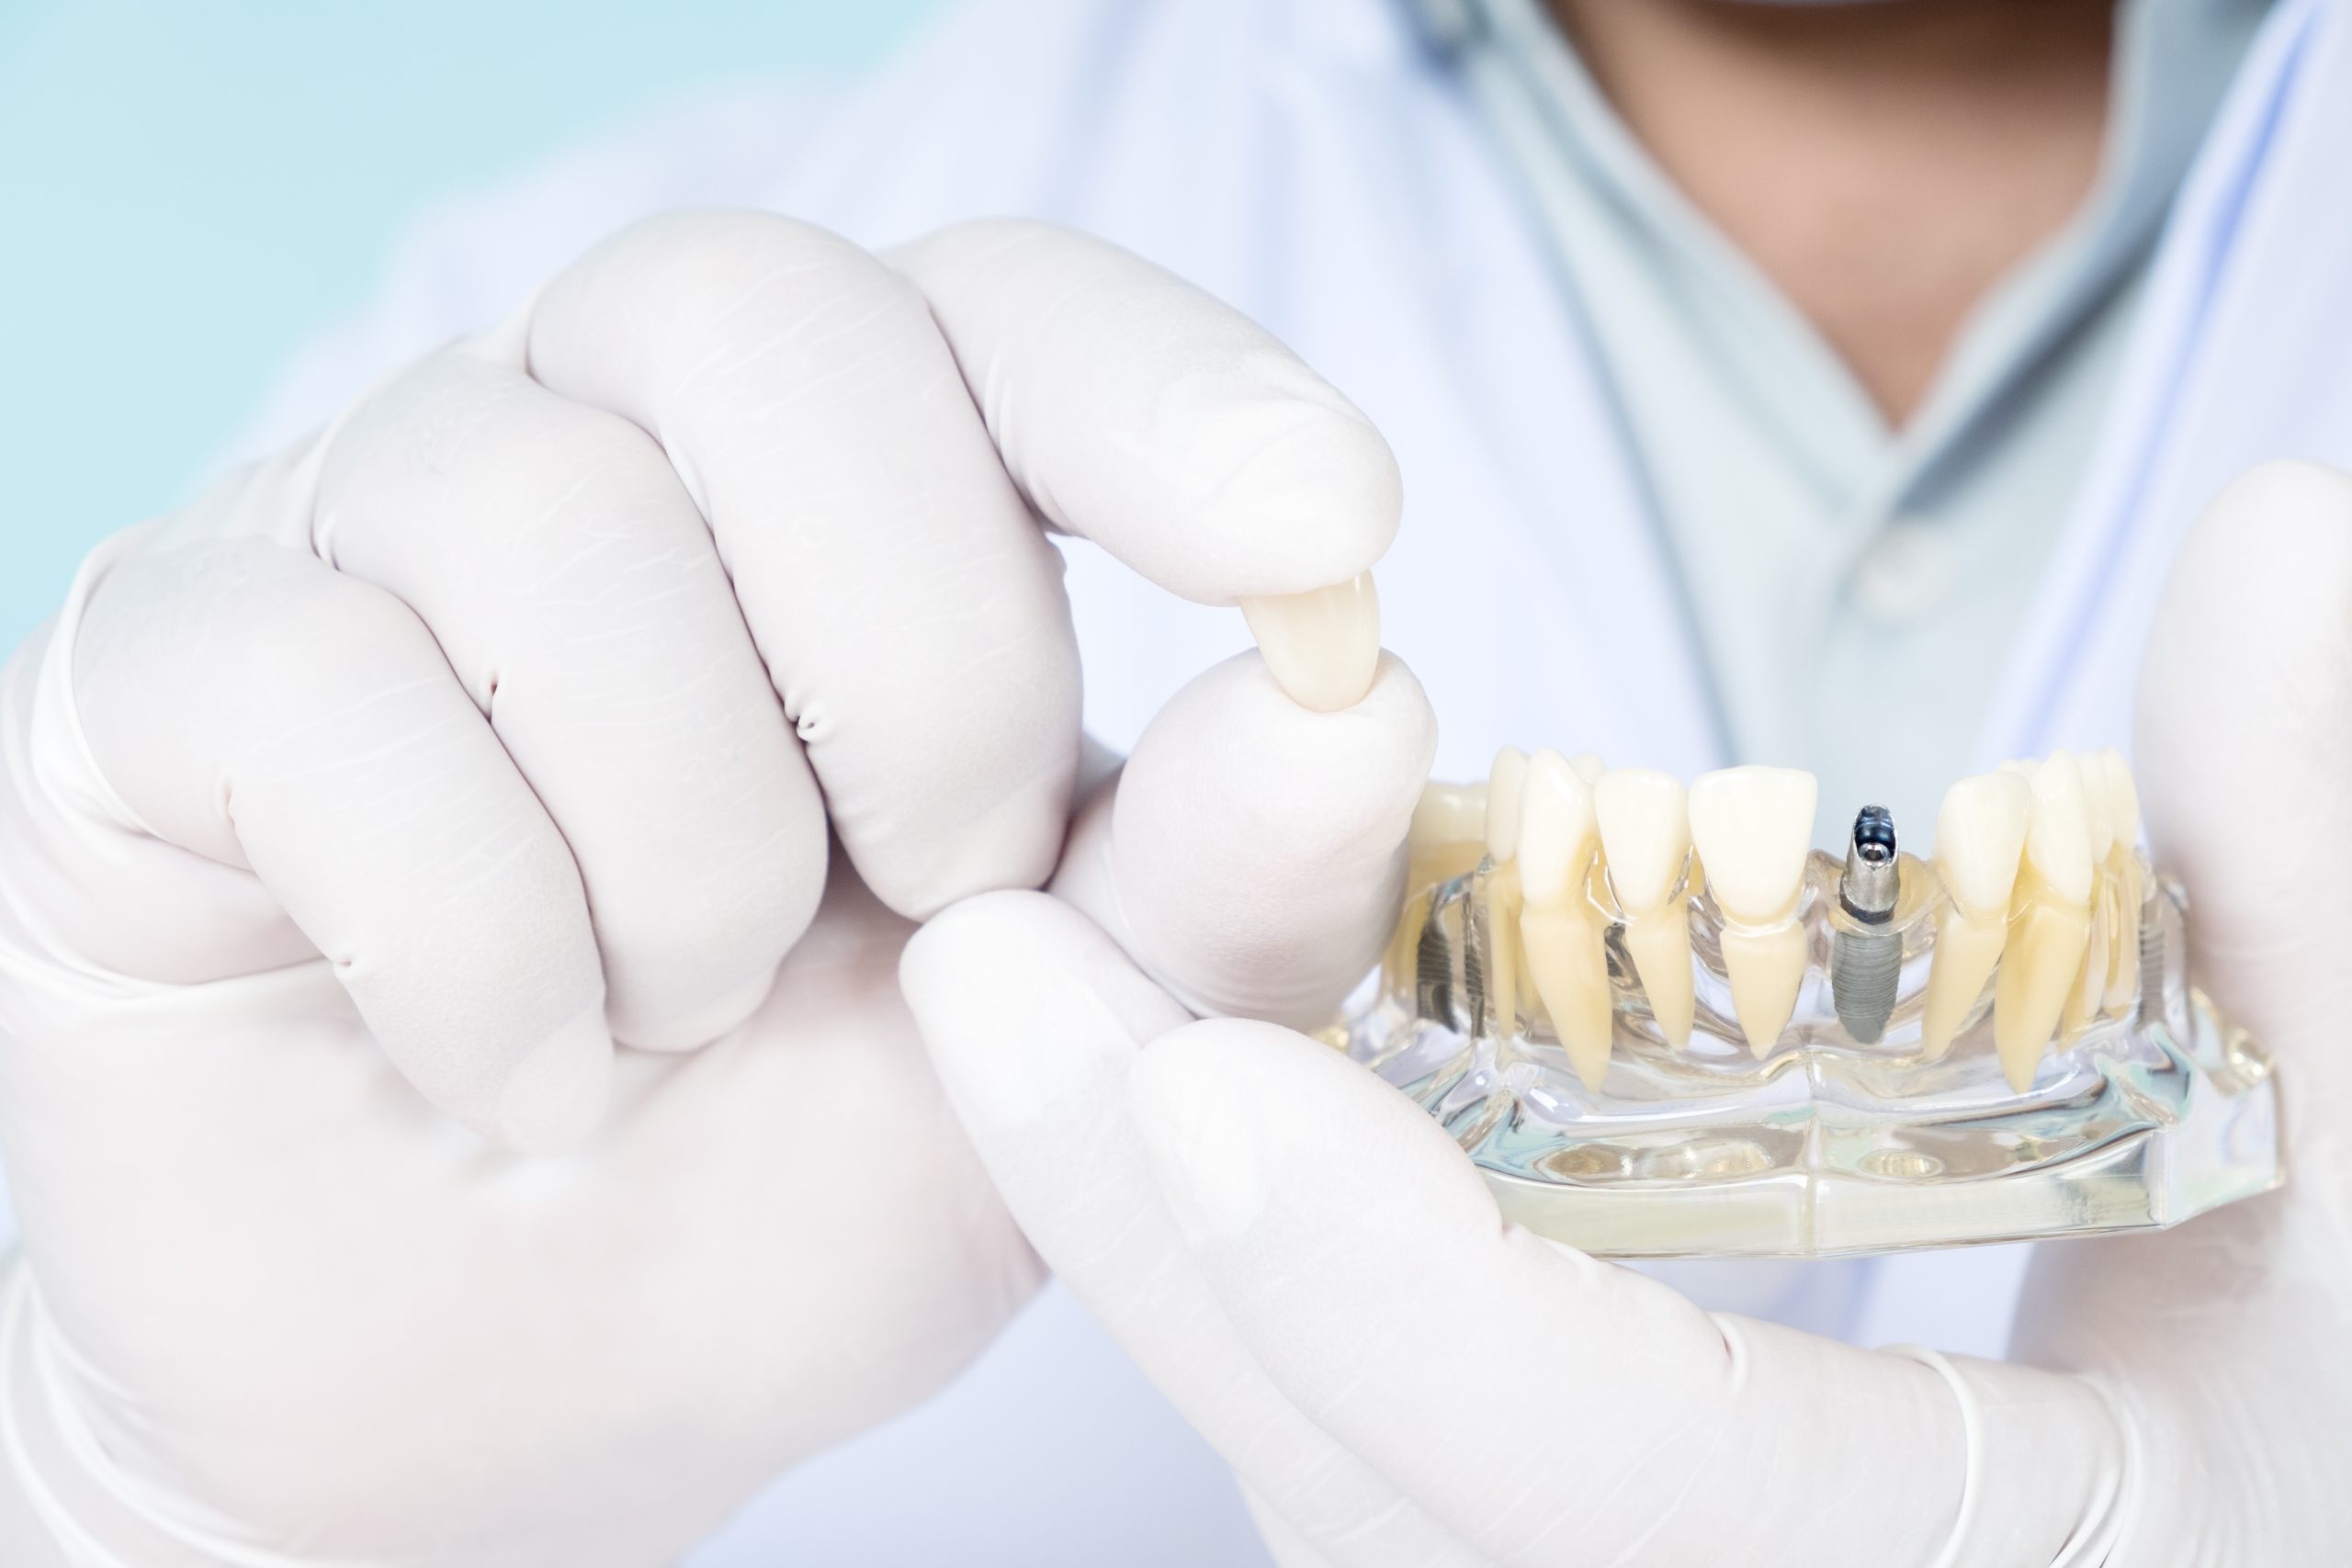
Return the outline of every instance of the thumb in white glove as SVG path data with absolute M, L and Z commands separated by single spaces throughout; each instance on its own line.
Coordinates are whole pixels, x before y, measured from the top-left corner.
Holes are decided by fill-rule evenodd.
M 1434 1122 L 1384 1084 L 1315 1041 L 1264 1022 L 1192 1021 L 1079 914 L 1029 896 L 994 895 L 947 912 L 910 945 L 901 976 L 948 1092 L 1023 1230 L 1239 1472 L 1285 1565 L 1800 1562 L 1834 1568 L 2338 1562 L 2352 1532 L 2344 1486 L 2352 1372 L 2338 1346 L 2352 1311 L 2352 1076 L 2335 1049 L 2351 931 L 2352 816 L 2342 804 L 2352 746 L 2352 482 L 2307 468 L 2255 474 L 2217 502 L 2180 564 L 2147 670 L 2139 765 L 2161 854 L 2189 879 L 2201 983 L 2278 1053 L 2292 1136 L 2290 1188 L 2160 1235 L 2044 1247 L 2020 1330 L 2025 1365 L 1866 1350 L 1692 1306 L 1658 1283 L 1504 1225 L 1469 1162 Z

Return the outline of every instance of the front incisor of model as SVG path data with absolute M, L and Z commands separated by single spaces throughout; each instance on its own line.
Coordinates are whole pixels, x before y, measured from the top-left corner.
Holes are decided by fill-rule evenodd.
M 1522 909 L 1520 925 L 1524 961 L 1538 997 L 1579 1079 L 1597 1092 L 1605 1077 L 1611 1049 L 1613 1018 L 1605 945 L 1606 920 L 1587 891 L 1600 849 L 1593 785 L 1567 759 L 1545 750 L 1527 763 L 1516 845 Z
M 1272 674 L 1295 702 L 1316 711 L 1336 711 L 1352 706 L 1366 695 L 1376 674 L 1380 637 L 1377 592 L 1370 571 L 1344 582 L 1296 594 L 1242 599 L 1239 606 Z
M 1928 1061 L 1941 1058 L 1971 1012 L 2000 961 L 2007 939 L 2010 908 L 2027 836 L 2032 796 L 2026 776 L 2004 771 L 1964 778 L 1949 788 L 1937 815 L 1934 863 L 1951 903 L 1939 917 L 1922 1020 L 1922 1054 Z
M 2084 795 L 2081 772 L 2073 754 L 2061 750 L 2041 762 L 2013 765 L 2025 775 L 2031 795 L 2023 863 L 2012 897 L 2009 932 L 1996 987 L 1995 1035 L 1999 1060 L 2010 1086 L 2021 1092 L 2031 1084 L 2042 1052 L 2057 1033 L 2086 953 L 2097 884 L 2090 816 Z
M 1814 774 L 1799 770 L 1746 765 L 1702 775 L 1690 787 L 1689 834 L 1707 872 L 1712 897 L 1726 920 L 1719 941 L 1738 1024 L 1752 1052 L 1760 1059 L 1778 1042 L 1795 1010 L 1808 963 L 1807 934 L 1797 918 L 1819 793 Z
M 1624 943 L 1662 1036 L 1670 1045 L 1687 1044 L 1694 1020 L 1695 1001 L 1689 926 L 1689 870 L 1690 833 L 1687 792 L 1679 781 L 1659 771 L 1634 768 L 1606 771 L 1594 785 L 1596 815 L 1611 891 L 1625 919 Z

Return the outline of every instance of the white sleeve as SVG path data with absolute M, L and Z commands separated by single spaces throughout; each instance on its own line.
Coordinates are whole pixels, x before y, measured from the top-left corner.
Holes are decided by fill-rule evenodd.
M 738 88 L 646 115 L 521 172 L 429 209 L 401 236 L 370 301 L 320 332 L 294 355 L 224 453 L 222 465 L 264 455 L 330 418 L 384 375 L 455 336 L 492 323 L 522 304 L 539 283 L 605 235 L 650 212 L 684 206 L 756 205 L 775 189 L 780 172 L 843 96 L 840 85 L 792 79 Z

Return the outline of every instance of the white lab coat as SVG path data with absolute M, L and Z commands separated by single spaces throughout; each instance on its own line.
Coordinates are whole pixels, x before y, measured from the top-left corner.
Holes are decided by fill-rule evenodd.
M 441 215 L 407 249 L 379 306 L 322 344 L 290 378 L 256 439 L 313 422 L 391 364 L 514 308 L 535 283 L 599 235 L 642 212 L 686 203 L 760 205 L 885 246 L 962 216 L 1013 213 L 1053 219 L 1114 239 L 1189 277 L 1261 321 L 1363 408 L 1395 445 L 1407 483 L 1406 527 L 1380 573 L 1387 642 L 1419 673 L 1442 723 L 1439 773 L 1473 777 L 1504 739 L 1692 773 L 1724 762 L 1653 522 L 1557 270 L 1430 38 L 1392 0 L 982 0 L 851 92 L 750 91 L 644 127 Z M 2164 239 L 2110 423 L 2061 540 L 1980 743 L 1981 760 L 2128 740 L 2132 676 L 2167 558 L 2200 505 L 2236 470 L 2271 456 L 2352 461 L 2352 0 L 2285 0 L 2253 49 Z M 1065 1295 L 1052 1292 L 941 1400 L 790 1478 L 695 1562 L 1198 1563 L 1262 1561 L 1220 1469 Z M 2018 1248 L 1883 1261 L 1872 1269 L 1702 1278 L 1701 1293 L 1873 1342 L 1909 1338 L 1997 1355 L 2020 1265 Z M 1123 747 L 1179 683 L 1245 642 L 1238 615 L 1174 604 L 1081 547 L 1071 571 L 1092 730 Z

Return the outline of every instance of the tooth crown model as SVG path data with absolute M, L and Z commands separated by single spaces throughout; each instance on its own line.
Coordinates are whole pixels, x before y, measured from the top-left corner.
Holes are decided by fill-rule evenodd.
M 1835 1255 L 2163 1226 L 2278 1184 L 2275 1087 L 2265 1055 L 2186 980 L 2185 899 L 2139 852 L 2137 793 L 2120 756 L 2064 754 L 1960 781 L 1942 802 L 1929 861 L 1902 852 L 1889 814 L 1865 807 L 1842 856 L 1810 849 L 1818 791 L 1807 773 L 1741 766 L 1683 785 L 1667 774 L 1505 748 L 1486 786 L 1431 784 L 1415 818 L 1407 904 L 1374 997 L 1341 1027 L 1347 1049 L 1436 1114 L 1481 1166 L 1510 1218 L 1608 1256 Z

